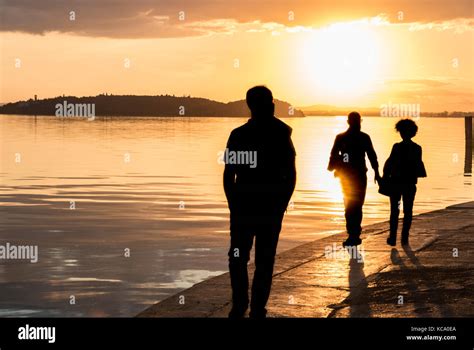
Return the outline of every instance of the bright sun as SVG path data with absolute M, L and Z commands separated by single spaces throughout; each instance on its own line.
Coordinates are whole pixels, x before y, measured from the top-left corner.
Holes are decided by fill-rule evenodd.
M 370 23 L 364 22 L 351 22 L 349 23 L 338 23 L 316 31 L 312 33 L 310 39 L 305 43 L 302 56 L 303 64 L 301 68 L 304 73 L 308 88 L 317 91 L 318 95 L 324 94 L 327 99 L 337 102 L 348 102 L 366 94 L 374 88 L 379 73 L 378 54 L 380 47 L 379 43 Z

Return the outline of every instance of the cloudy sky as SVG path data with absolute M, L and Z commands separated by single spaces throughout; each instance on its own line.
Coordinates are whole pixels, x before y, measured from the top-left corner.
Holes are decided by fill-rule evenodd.
M 276 97 L 300 106 L 319 104 L 345 106 L 378 106 L 385 103 L 420 103 L 422 111 L 473 110 L 474 61 L 474 21 L 472 0 L 360 0 L 272 1 L 228 0 L 112 1 L 90 0 L 72 1 L 0 0 L 1 8 L 0 103 L 33 97 L 36 93 L 41 98 L 63 95 L 93 95 L 104 92 L 118 94 L 169 94 L 198 96 L 224 101 L 243 98 L 248 87 L 257 84 L 265 84 L 273 90 Z

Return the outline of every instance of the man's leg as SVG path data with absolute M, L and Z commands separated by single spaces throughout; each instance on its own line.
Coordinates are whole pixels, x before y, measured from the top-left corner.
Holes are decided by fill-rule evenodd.
M 345 194 L 344 197 L 344 214 L 346 222 L 346 231 L 350 237 L 352 232 L 353 234 L 353 224 L 354 210 L 355 206 L 354 205 L 354 201 L 351 194 Z
M 255 272 L 252 287 L 251 308 L 250 317 L 255 318 L 264 318 L 266 315 L 266 311 L 265 307 L 267 303 L 270 294 L 271 288 L 274 264 L 275 257 L 283 215 L 278 215 L 270 220 L 270 222 L 261 226 L 256 234 L 255 263 Z
M 352 231 L 350 235 L 353 239 L 358 240 L 360 237 L 362 230 L 362 225 L 361 227 L 363 216 L 363 205 L 365 201 L 367 182 L 367 177 L 365 175 L 358 177 L 354 184 L 355 188 L 354 193 L 352 221 Z
M 249 282 L 248 277 L 247 265 L 250 258 L 250 253 L 253 242 L 253 233 L 249 224 L 241 218 L 231 217 L 231 239 L 230 248 L 228 253 L 229 259 L 229 270 L 231 279 L 232 295 L 232 310 L 228 317 L 243 317 L 248 307 L 249 300 L 248 293 Z
M 360 175 L 352 174 L 351 176 L 346 178 L 341 181 L 343 190 L 345 208 L 346 228 L 349 235 L 349 243 L 355 243 L 360 242 L 361 226 L 363 214 L 362 210 L 365 199 L 367 182 L 367 179 L 365 175 Z
M 403 191 L 403 210 L 404 214 L 402 232 L 402 244 L 407 244 L 408 242 L 409 231 L 411 227 L 413 212 L 413 208 L 416 191 L 416 185 L 406 185 Z
M 350 236 L 353 231 L 353 227 L 354 207 L 355 209 L 354 202 L 354 188 L 353 181 L 348 177 L 341 178 L 341 183 L 344 200 L 344 214 L 346 222 L 346 230 L 349 236 Z

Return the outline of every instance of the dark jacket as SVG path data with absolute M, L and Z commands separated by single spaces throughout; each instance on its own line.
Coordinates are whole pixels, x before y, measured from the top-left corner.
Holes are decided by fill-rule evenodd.
M 366 153 L 373 169 L 378 169 L 378 163 L 376 153 L 374 149 L 369 135 L 359 130 L 352 130 L 350 129 L 345 132 L 337 135 L 331 152 L 328 168 L 329 171 L 336 170 L 336 176 L 340 173 L 354 173 L 365 174 L 367 170 L 365 158 Z
M 389 178 L 394 184 L 416 184 L 419 177 L 426 177 L 427 175 L 424 164 L 422 160 L 422 147 L 411 140 L 409 141 L 404 141 L 394 144 L 391 153 L 384 166 L 384 178 Z
M 231 152 L 248 151 L 256 153 L 256 163 L 253 168 L 247 164 L 232 164 L 226 163 L 224 177 L 224 185 L 231 210 L 257 213 L 262 212 L 280 212 L 285 210 L 293 192 L 296 180 L 295 159 L 295 150 L 291 138 L 292 128 L 274 116 L 266 119 L 258 120 L 250 119 L 247 123 L 233 130 L 227 144 L 227 150 Z

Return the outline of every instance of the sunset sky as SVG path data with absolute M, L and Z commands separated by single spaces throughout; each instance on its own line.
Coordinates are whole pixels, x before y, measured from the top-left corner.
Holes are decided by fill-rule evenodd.
M 474 64 L 474 21 L 472 0 L 341 1 L 337 0 L 301 1 L 245 1 L 180 1 L 104 1 L 0 0 L 1 8 L 0 102 L 4 103 L 34 97 L 44 98 L 62 95 L 90 96 L 101 93 L 154 95 L 163 93 L 204 97 L 224 102 L 244 98 L 246 90 L 252 85 L 265 84 L 273 90 L 275 97 L 299 106 L 320 105 L 377 107 L 385 103 L 419 103 L 423 112 L 473 110 Z

